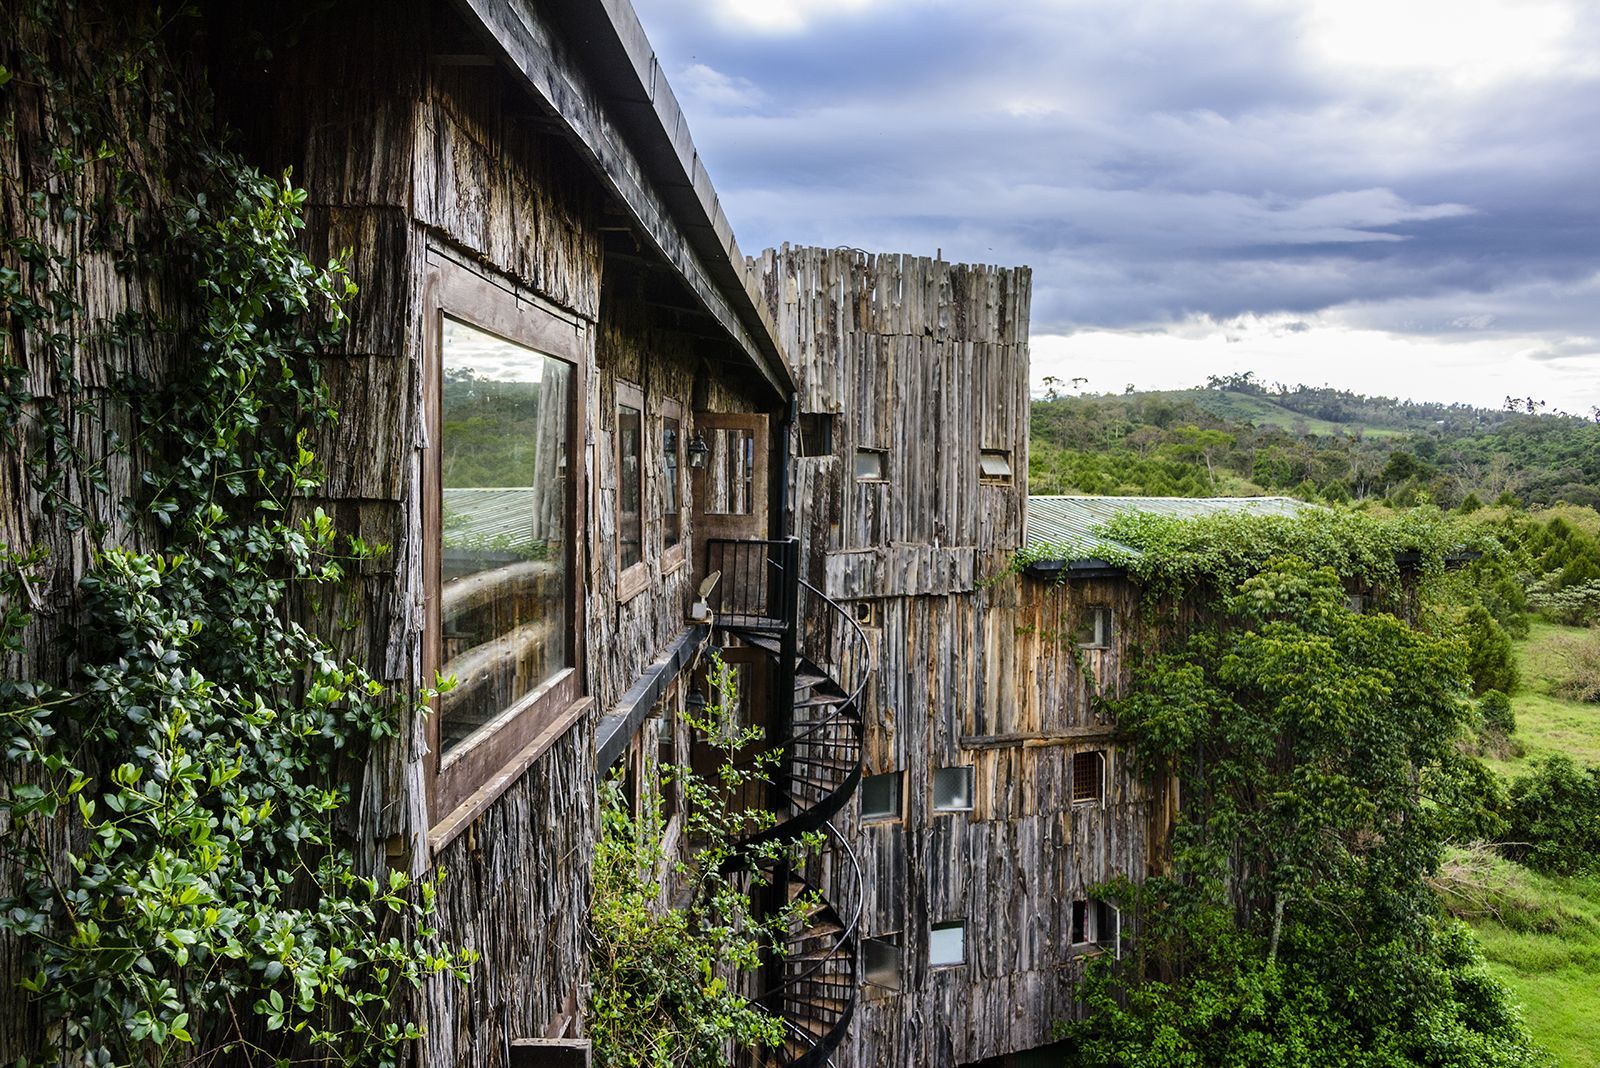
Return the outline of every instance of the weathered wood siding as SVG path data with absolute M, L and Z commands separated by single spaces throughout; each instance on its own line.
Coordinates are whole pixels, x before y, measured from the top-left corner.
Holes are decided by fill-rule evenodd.
M 1007 572 L 1010 557 L 1023 543 L 1028 427 L 1028 270 L 954 265 L 925 258 L 785 247 L 752 262 L 797 372 L 801 412 L 835 413 L 832 454 L 794 459 L 794 528 L 803 541 L 809 579 L 837 598 L 872 603 L 876 670 L 866 706 L 866 774 L 904 773 L 903 818 L 862 824 L 853 808 L 845 822 L 865 869 L 864 935 L 900 935 L 903 961 L 900 991 L 866 984 L 842 1065 L 955 1065 L 1044 1045 L 1054 1022 L 1072 1015 L 1083 950 L 1071 947 L 1071 903 L 1117 873 L 1142 878 L 1148 864 L 1149 791 L 1117 752 L 1115 732 L 1094 697 L 1124 685 L 1126 653 L 1139 628 L 1134 591 L 1119 579 L 1052 585 Z M 934 812 L 931 785 L 935 769 L 972 765 L 975 796 L 972 812 Z M 1110 770 L 1103 802 L 1072 805 L 1071 766 L 1075 752 L 1106 751 Z M 966 962 L 958 967 L 929 967 L 927 946 L 933 923 L 966 923 Z M 1107 649 L 1078 649 L 1074 633 L 1091 606 L 1111 607 L 1118 622 Z M 1009 485 L 979 480 L 979 452 L 1007 450 L 1013 471 Z M 853 463 L 858 447 L 887 450 L 885 480 L 857 481 Z
M 752 411 L 761 378 L 703 357 L 715 320 L 688 308 L 683 281 L 640 234 L 621 264 L 606 255 L 606 232 L 622 217 L 564 122 L 511 73 L 457 53 L 469 39 L 453 6 L 438 0 L 355 0 L 298 27 L 298 40 L 263 62 L 247 29 L 260 13 L 209 11 L 209 87 L 246 157 L 308 189 L 306 245 L 321 259 L 348 249 L 359 290 L 343 342 L 322 364 L 341 418 L 313 444 L 329 475 L 315 499 L 343 530 L 394 550 L 363 565 L 351 591 L 324 610 L 361 623 L 338 638 L 379 678 L 413 695 L 421 688 L 425 617 L 423 457 L 428 447 L 423 374 L 430 272 L 445 263 L 489 279 L 513 300 L 543 303 L 573 318 L 584 341 L 585 423 L 578 432 L 586 502 L 574 581 L 584 592 L 584 690 L 594 704 L 460 833 L 433 849 L 427 834 L 440 815 L 427 811 L 426 722 L 418 716 L 365 769 L 348 829 L 361 865 L 445 873 L 437 925 L 444 940 L 482 953 L 469 987 L 432 981 L 415 1002 L 428 1035 L 417 1051 L 419 1064 L 499 1068 L 511 1039 L 544 1035 L 587 979 L 585 924 L 595 823 L 595 723 L 682 628 L 692 564 L 664 567 L 661 560 L 661 417 L 666 402 L 681 406 L 685 441 L 693 435 L 696 412 Z M 15 546 L 49 544 L 53 562 L 38 591 L 43 611 L 24 653 L 0 663 L 7 675 L 65 680 L 72 651 L 55 641 L 76 610 L 88 543 L 41 512 L 18 450 L 0 450 L 0 540 Z M 625 602 L 618 598 L 615 559 L 614 394 L 618 380 L 639 386 L 645 395 L 646 586 Z M 80 296 L 92 319 L 103 320 L 128 307 L 166 307 L 168 280 L 117 271 L 90 255 Z M 0 1061 L 25 1053 L 39 1030 L 16 991 L 20 954 L 9 939 L 0 943 Z M 8 176 L 49 164 L 32 90 L 12 87 L 0 99 L 19 126 L 0 148 Z M 604 119 L 577 52 L 562 46 L 543 58 L 591 124 Z M 82 345 L 79 362 L 90 384 L 103 383 L 128 359 L 162 367 L 163 353 Z M 0 188 L 0 219 L 7 233 L 30 232 L 17 181 Z M 134 466 L 111 463 L 111 500 L 138 485 Z M 42 405 L 63 392 L 41 369 L 27 386 Z M 694 559 L 687 471 L 682 509 L 687 560 Z M 106 411 L 102 426 L 130 438 L 124 412 Z M 676 285 L 680 307 L 664 314 L 653 301 Z M 664 202 L 637 172 L 614 176 Z M 7 9 L 7 39 L 26 28 Z M 542 17 L 534 5 L 517 4 L 531 26 Z M 108 446 L 100 439 L 84 443 L 94 458 Z M 73 234 L 38 235 L 66 247 Z

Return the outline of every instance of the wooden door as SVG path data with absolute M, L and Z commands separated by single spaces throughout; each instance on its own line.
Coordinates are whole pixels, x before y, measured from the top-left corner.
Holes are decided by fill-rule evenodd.
M 769 430 L 766 414 L 696 413 L 695 431 L 708 447 L 705 465 L 693 471 L 692 485 L 694 530 L 697 543 L 696 575 L 705 574 L 707 542 L 716 539 L 760 540 L 768 537 Z

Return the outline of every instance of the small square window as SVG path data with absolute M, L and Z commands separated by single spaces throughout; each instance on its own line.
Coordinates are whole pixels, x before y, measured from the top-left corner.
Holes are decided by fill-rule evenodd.
M 1076 644 L 1081 648 L 1109 648 L 1112 643 L 1114 619 L 1112 609 L 1104 606 L 1090 606 L 1085 611 L 1075 632 Z
M 887 481 L 887 450 L 868 448 L 858 448 L 855 455 L 855 478 L 859 481 Z
M 1072 804 L 1099 802 L 1103 800 L 1105 791 L 1105 752 L 1100 750 L 1075 753 L 1072 763 Z
M 902 982 L 903 954 L 900 934 L 889 934 L 862 939 L 863 976 L 867 983 L 894 990 L 901 990 Z
M 900 819 L 902 812 L 902 772 L 892 772 L 883 774 L 864 776 L 861 781 L 861 816 L 864 821 Z
M 828 413 L 802 412 L 799 417 L 798 423 L 799 435 L 799 457 L 820 457 L 832 455 L 833 451 L 835 415 Z
M 933 924 L 929 937 L 929 967 L 957 966 L 965 963 L 965 926 L 963 920 Z
M 934 812 L 972 811 L 973 807 L 973 767 L 969 765 L 940 768 L 934 771 L 932 783 Z
M 872 628 L 878 626 L 877 615 L 877 604 L 873 601 L 855 601 L 850 604 L 855 623 L 864 628 Z
M 1006 450 L 985 449 L 980 451 L 980 481 L 991 483 L 1009 484 L 1013 479 L 1010 452 Z

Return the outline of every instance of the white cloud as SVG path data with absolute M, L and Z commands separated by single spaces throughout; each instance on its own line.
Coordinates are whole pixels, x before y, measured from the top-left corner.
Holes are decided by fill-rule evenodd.
M 843 14 L 864 12 L 876 6 L 885 6 L 885 0 L 713 0 L 711 5 L 716 15 L 734 28 L 761 34 L 794 34 L 810 29 L 815 23 Z
M 693 63 L 686 67 L 675 80 L 689 101 L 703 103 L 717 109 L 750 109 L 758 106 L 766 100 L 766 94 L 749 79 L 727 75 L 704 63 Z

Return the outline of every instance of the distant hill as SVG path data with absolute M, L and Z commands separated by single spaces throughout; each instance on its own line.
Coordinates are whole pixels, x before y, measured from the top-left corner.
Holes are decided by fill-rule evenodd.
M 1537 401 L 1510 400 L 1503 409 L 1413 402 L 1317 387 L 1263 386 L 1250 375 L 1212 376 L 1206 388 L 1044 398 L 1034 402 L 1030 470 L 1031 492 L 1200 496 L 1215 494 L 1289 493 L 1310 500 L 1378 499 L 1404 507 L 1425 495 L 1446 509 L 1495 502 L 1545 506 L 1561 502 L 1600 507 L 1600 423 L 1576 417 L 1542 412 Z

